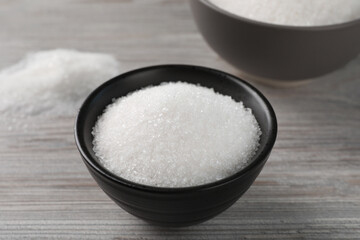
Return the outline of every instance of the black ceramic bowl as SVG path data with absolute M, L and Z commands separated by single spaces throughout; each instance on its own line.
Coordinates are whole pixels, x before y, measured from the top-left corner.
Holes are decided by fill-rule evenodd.
M 182 65 L 162 65 L 135 70 L 113 78 L 93 91 L 85 101 L 79 111 L 75 127 L 75 137 L 77 146 L 84 161 L 90 173 L 104 192 L 122 208 L 135 216 L 158 225 L 167 226 L 183 226 L 195 224 L 209 219 L 223 211 L 233 204 L 251 185 L 260 172 L 269 156 L 275 141 L 277 133 L 277 123 L 275 114 L 270 104 L 260 92 L 250 85 L 242 80 L 223 72 L 202 67 Z M 106 106 L 111 103 L 113 98 L 117 98 L 139 89 L 152 85 L 158 85 L 163 82 L 180 81 L 198 84 L 211 88 L 220 93 L 232 96 L 236 101 L 242 101 L 246 106 L 251 108 L 262 130 L 260 146 L 251 163 L 246 168 L 235 174 L 219 181 L 199 186 L 180 188 L 169 188 L 155 187 L 138 184 L 119 177 L 106 170 L 99 162 L 93 151 L 93 137 L 91 132 L 99 115 L 103 113 Z
M 360 19 L 345 23 L 325 26 L 304 27 L 277 25 L 252 20 L 235 15 L 224 10 L 216 6 L 205 0 L 192 0 L 190 2 L 194 18 L 198 28 L 209 45 L 224 59 L 243 72 L 258 79 L 280 80 L 287 81 L 307 79 L 319 76 L 332 71 L 344 65 L 352 59 L 357 56 L 360 51 Z

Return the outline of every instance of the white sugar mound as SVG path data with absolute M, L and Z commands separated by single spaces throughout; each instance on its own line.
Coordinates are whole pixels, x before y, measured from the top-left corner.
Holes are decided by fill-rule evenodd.
M 227 11 L 239 16 L 263 22 L 283 25 L 302 26 L 314 26 L 329 25 L 347 22 L 360 18 L 360 0 L 208 0 L 213 4 Z
M 248 164 L 258 148 L 261 131 L 257 122 L 250 109 L 244 107 L 243 102 L 236 102 L 230 97 L 216 93 L 211 89 L 187 83 L 179 82 L 175 83 L 166 83 L 159 86 L 146 88 L 132 93 L 128 96 L 117 99 L 114 103 L 110 104 L 99 118 L 93 129 L 94 141 L 94 151 L 101 162 L 108 170 L 125 179 L 146 185 L 162 187 L 183 187 L 199 185 L 222 179 L 237 172 Z
M 29 54 L 22 60 L 18 63 L 0 72 L 0 114 L 7 115 L 25 116 L 34 115 L 44 115 L 61 116 L 74 114 L 86 96 L 96 87 L 101 83 L 119 74 L 120 72 L 118 61 L 111 55 L 97 53 L 81 52 L 73 50 L 59 49 L 54 50 L 42 51 Z

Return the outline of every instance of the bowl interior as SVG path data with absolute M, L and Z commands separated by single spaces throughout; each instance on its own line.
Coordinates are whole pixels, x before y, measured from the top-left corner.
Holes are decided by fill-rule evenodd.
M 83 156 L 90 164 L 109 176 L 125 183 L 129 183 L 128 181 L 114 175 L 106 170 L 99 162 L 93 150 L 93 137 L 91 133 L 97 119 L 103 112 L 106 106 L 111 103 L 114 98 L 118 98 L 136 90 L 152 85 L 158 85 L 164 82 L 175 82 L 179 81 L 191 83 L 211 88 L 222 94 L 230 96 L 237 101 L 242 101 L 246 107 L 251 108 L 261 128 L 262 132 L 259 149 L 254 157 L 252 162 L 248 167 L 265 158 L 270 151 L 274 143 L 276 136 L 276 120 L 275 115 L 268 101 L 254 88 L 248 84 L 237 78 L 228 74 L 215 70 L 202 67 L 182 65 L 162 65 L 135 70 L 118 76 L 103 84 L 90 94 L 79 111 L 75 132 L 78 148 Z
M 342 22 L 330 24 L 316 25 L 288 25 L 284 24 L 274 23 L 263 21 L 258 20 L 247 17 L 241 16 L 226 10 L 213 3 L 208 0 L 200 0 L 200 2 L 213 9 L 236 20 L 249 22 L 254 24 L 266 26 L 278 29 L 290 29 L 311 30 L 315 31 L 318 30 L 323 30 L 337 28 L 344 26 L 342 27 L 348 26 L 346 25 L 360 24 L 360 17 L 350 20 Z

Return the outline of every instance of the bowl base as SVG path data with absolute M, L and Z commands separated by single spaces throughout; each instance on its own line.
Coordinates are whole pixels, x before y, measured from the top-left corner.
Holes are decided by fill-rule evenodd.
M 238 77 L 251 82 L 256 82 L 265 85 L 273 87 L 282 88 L 289 88 L 301 86 L 307 84 L 313 80 L 311 79 L 293 80 L 289 81 L 279 80 L 262 77 L 256 76 L 252 74 L 240 70 L 236 70 L 236 71 L 235 75 Z
M 240 198 L 242 194 L 238 196 L 222 205 L 217 207 L 211 214 L 204 217 L 198 218 L 195 217 L 186 222 L 182 222 L 172 221 L 174 222 L 166 221 L 158 221 L 151 219 L 147 218 L 140 214 L 134 209 L 131 207 L 126 205 L 126 204 L 118 202 L 117 200 L 111 197 L 110 198 L 121 208 L 130 214 L 148 223 L 157 227 L 176 228 L 188 227 L 194 225 L 202 223 L 218 215 L 229 208 L 230 207 Z

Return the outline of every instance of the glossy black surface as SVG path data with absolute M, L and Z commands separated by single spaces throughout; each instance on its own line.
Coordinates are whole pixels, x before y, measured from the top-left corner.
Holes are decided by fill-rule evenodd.
M 241 70 L 254 76 L 277 80 L 291 81 L 316 77 L 332 71 L 344 65 L 359 54 L 360 50 L 360 19 L 346 23 L 326 26 L 310 27 L 303 27 L 287 26 L 271 24 L 255 21 L 234 15 L 219 8 L 205 0 L 194 0 L 190 2 L 194 18 L 198 28 L 207 42 L 222 58 Z
M 162 65 L 135 70 L 116 77 L 105 83 L 92 92 L 80 109 L 75 126 L 75 137 L 78 149 L 89 171 L 103 191 L 121 207 L 130 213 L 149 222 L 164 226 L 186 226 L 204 221 L 220 213 L 230 206 L 248 189 L 260 172 L 270 154 L 276 138 L 277 130 L 276 116 L 271 106 L 264 96 L 249 84 L 231 75 L 215 70 L 202 67 L 182 65 Z M 246 106 L 251 108 L 262 130 L 260 146 L 250 165 L 241 171 L 223 180 L 199 186 L 183 188 L 161 188 L 142 185 L 131 182 L 114 175 L 106 170 L 98 161 L 93 151 L 91 131 L 99 115 L 101 115 L 104 109 L 113 99 L 150 85 L 156 85 L 171 81 L 180 81 L 192 83 L 212 88 L 216 91 L 231 96 L 238 101 L 242 101 Z

